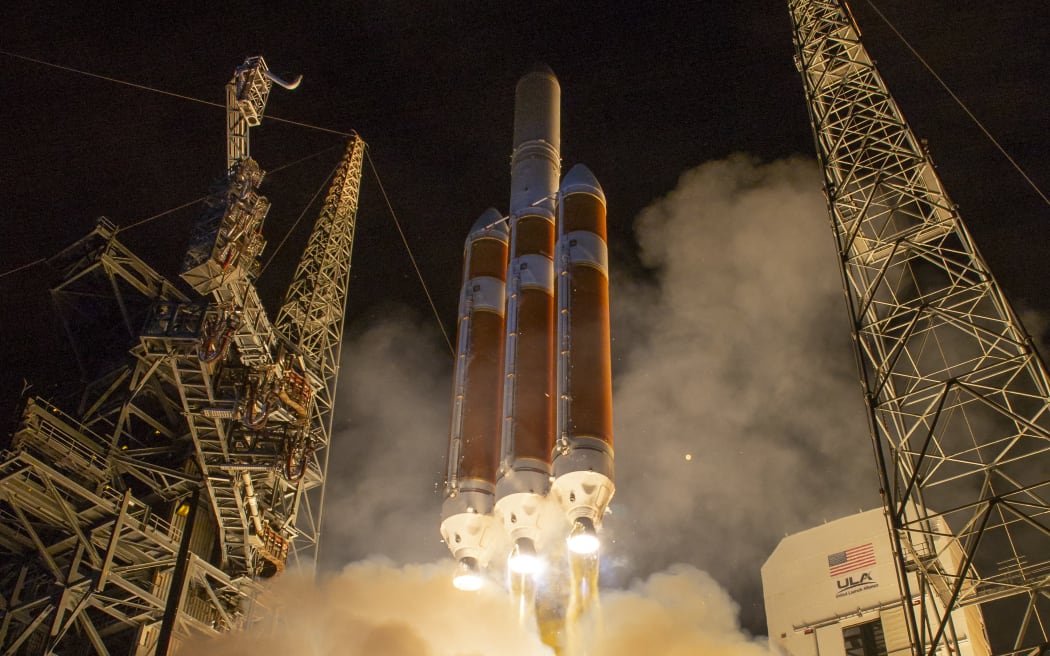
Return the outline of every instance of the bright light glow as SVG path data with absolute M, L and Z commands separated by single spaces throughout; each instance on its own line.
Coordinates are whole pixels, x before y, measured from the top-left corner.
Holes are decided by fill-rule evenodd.
M 521 575 L 535 574 L 542 569 L 542 561 L 537 557 L 534 546 L 531 539 L 523 538 L 518 540 L 508 561 L 508 566 L 512 572 Z
M 582 517 L 575 520 L 568 542 L 568 547 L 573 553 L 584 555 L 595 553 L 599 549 L 600 541 L 597 536 L 593 521 L 586 517 Z
M 588 533 L 583 533 L 569 537 L 568 546 L 572 552 L 583 555 L 596 553 L 599 548 L 601 542 L 596 535 Z
M 483 578 L 476 573 L 470 572 L 457 574 L 453 579 L 453 586 L 459 590 L 466 591 L 478 591 L 483 585 Z
M 513 572 L 524 575 L 533 574 L 537 572 L 541 569 L 541 562 L 539 558 L 534 555 L 528 554 L 516 553 L 509 558 L 508 565 Z
M 478 563 L 476 559 L 471 557 L 464 557 L 458 564 L 453 580 L 454 587 L 463 591 L 475 591 L 481 588 L 484 583 L 484 579 L 478 570 Z
M 685 460 L 687 461 L 691 461 L 692 459 L 692 454 L 688 453 L 686 454 L 685 455 Z

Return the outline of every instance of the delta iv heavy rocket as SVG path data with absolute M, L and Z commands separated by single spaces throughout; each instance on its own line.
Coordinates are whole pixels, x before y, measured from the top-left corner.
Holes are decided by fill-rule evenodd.
M 577 164 L 560 183 L 560 85 L 546 66 L 535 68 L 520 79 L 516 88 L 509 214 L 505 218 L 490 208 L 473 225 L 465 243 L 447 476 L 441 533 L 458 565 L 456 586 L 467 589 L 481 585 L 481 574 L 498 553 L 507 553 L 509 570 L 521 576 L 536 572 L 552 536 L 568 536 L 568 547 L 575 553 L 593 553 L 599 548 L 598 530 L 613 492 L 612 404 L 605 196 L 592 172 Z M 550 498 L 563 508 L 565 521 L 554 527 L 541 510 Z

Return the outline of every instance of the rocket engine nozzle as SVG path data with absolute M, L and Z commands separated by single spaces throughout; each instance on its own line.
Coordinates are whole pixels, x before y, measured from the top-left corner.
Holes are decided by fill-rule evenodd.
M 537 554 L 534 541 L 528 538 L 519 538 L 516 542 L 512 552 L 508 560 L 508 567 L 515 573 L 521 575 L 529 575 L 537 573 L 542 567 L 542 562 Z
M 596 553 L 600 546 L 600 540 L 597 535 L 596 529 L 593 521 L 587 517 L 580 517 L 575 521 L 567 543 L 569 550 L 574 553 L 584 555 Z
M 453 586 L 458 589 L 464 591 L 475 591 L 480 589 L 484 583 L 484 579 L 480 572 L 477 559 L 470 557 L 465 557 L 460 560 L 457 566 L 456 572 L 453 578 Z

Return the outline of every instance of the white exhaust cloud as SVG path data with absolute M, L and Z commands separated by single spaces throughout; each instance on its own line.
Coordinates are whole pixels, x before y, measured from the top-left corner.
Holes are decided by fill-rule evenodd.
M 476 592 L 459 592 L 449 585 L 451 564 L 398 566 L 386 560 L 357 562 L 317 583 L 302 574 L 290 573 L 280 576 L 260 599 L 257 619 L 250 630 L 183 647 L 186 653 L 219 656 L 427 656 L 553 656 L 554 650 L 543 644 L 534 631 L 523 629 L 518 623 L 515 608 L 507 593 L 492 584 Z M 632 586 L 629 590 L 608 592 L 592 624 L 584 629 L 585 650 L 572 656 L 636 656 L 640 654 L 728 656 L 768 656 L 764 642 L 741 633 L 735 617 L 736 605 L 708 575 L 690 566 L 679 565 Z
M 611 558 L 629 575 L 646 574 L 683 561 L 713 573 L 738 599 L 747 600 L 744 616 L 750 626 L 761 624 L 759 567 L 783 535 L 880 503 L 833 242 L 816 164 L 799 158 L 761 164 L 742 154 L 705 164 L 683 174 L 676 189 L 644 210 L 635 223 L 642 263 L 656 272 L 649 286 L 613 275 L 613 332 L 634 335 L 633 343 L 617 348 L 621 359 L 614 363 L 617 493 L 607 525 L 616 542 Z
M 547 656 L 553 652 L 519 626 L 512 602 L 504 592 L 491 586 L 475 592 L 458 591 L 450 585 L 452 564 L 400 566 L 382 559 L 354 563 L 338 574 L 326 576 L 319 584 L 303 574 L 289 573 L 277 578 L 260 601 L 259 621 L 246 633 L 228 634 L 205 644 L 189 646 L 188 653 L 215 656 L 392 656 L 466 656 L 470 655 Z

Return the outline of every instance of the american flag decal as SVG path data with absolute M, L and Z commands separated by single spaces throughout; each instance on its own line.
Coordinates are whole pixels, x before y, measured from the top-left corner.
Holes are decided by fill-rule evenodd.
M 872 566 L 876 564 L 873 545 L 869 543 L 828 555 L 829 576 L 833 577 L 860 569 Z

